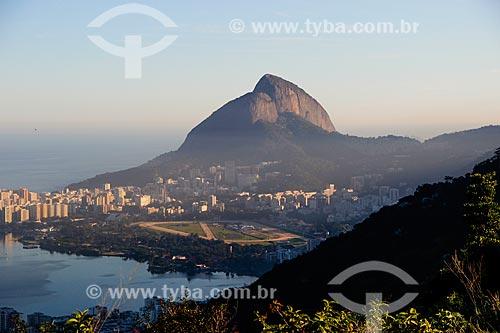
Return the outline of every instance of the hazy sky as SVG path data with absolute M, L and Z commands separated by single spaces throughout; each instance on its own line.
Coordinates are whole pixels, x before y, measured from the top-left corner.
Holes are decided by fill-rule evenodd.
M 251 90 L 263 73 L 273 73 L 296 83 L 318 100 L 329 113 L 338 130 L 344 133 L 363 135 L 401 134 L 425 138 L 439 133 L 500 123 L 500 3 L 495 0 L 446 0 L 283 1 L 136 1 L 161 10 L 179 26 L 167 29 L 153 19 L 142 15 L 123 15 L 110 21 L 98 29 L 87 27 L 88 23 L 104 11 L 128 1 L 81 0 L 77 1 L 0 0 L 0 133 L 29 133 L 35 128 L 56 133 L 75 132 L 127 131 L 127 135 L 145 135 L 164 132 L 181 136 L 223 104 Z M 347 23 L 389 21 L 397 23 L 402 19 L 420 23 L 418 33 L 410 35 L 297 35 L 257 35 L 250 31 L 250 22 L 303 22 L 307 19 L 318 22 L 325 20 Z M 178 39 L 164 51 L 143 60 L 143 75 L 141 80 L 124 80 L 123 59 L 106 53 L 88 40 L 88 34 L 99 34 L 112 43 L 122 45 L 126 34 L 141 34 L 145 44 L 153 44 L 167 34 L 177 35 Z M 247 29 L 242 34 L 233 34 L 228 27 L 229 22 L 235 18 L 245 20 Z

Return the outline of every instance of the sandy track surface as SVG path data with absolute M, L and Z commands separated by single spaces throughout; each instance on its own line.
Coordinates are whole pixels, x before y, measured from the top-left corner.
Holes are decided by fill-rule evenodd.
M 199 224 L 206 235 L 207 239 L 212 240 L 217 240 L 217 239 L 208 225 L 204 222 L 200 222 Z

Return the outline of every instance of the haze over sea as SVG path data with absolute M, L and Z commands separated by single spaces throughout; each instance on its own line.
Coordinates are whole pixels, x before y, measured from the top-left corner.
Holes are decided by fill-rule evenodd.
M 145 134 L 129 130 L 119 133 L 110 133 L 104 130 L 100 132 L 86 133 L 77 131 L 70 133 L 49 132 L 42 129 L 32 129 L 17 133 L 0 133 L 0 188 L 6 189 L 22 187 L 26 187 L 33 191 L 44 191 L 61 190 L 70 183 L 82 180 L 102 173 L 115 171 L 139 165 L 163 153 L 177 148 L 183 139 L 183 135 L 159 131 Z

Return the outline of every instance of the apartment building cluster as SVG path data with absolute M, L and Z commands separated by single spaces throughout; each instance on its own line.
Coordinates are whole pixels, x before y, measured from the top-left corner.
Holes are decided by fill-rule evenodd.
M 87 314 L 95 318 L 105 318 L 105 320 L 98 320 L 101 324 L 99 330 L 102 333 L 111 333 L 118 332 L 129 333 L 136 332 L 141 323 L 141 312 L 135 311 L 119 311 L 117 308 L 110 312 L 106 307 L 96 306 L 91 308 L 87 309 Z M 71 318 L 69 315 L 63 316 L 51 316 L 40 312 L 37 312 L 27 315 L 27 321 L 25 321 L 27 328 L 26 332 L 33 333 L 40 333 L 40 326 L 46 323 L 55 323 L 56 331 L 61 332 L 67 321 Z M 0 309 L 0 333 L 14 333 L 20 331 L 20 323 L 24 322 L 23 314 L 12 308 L 4 307 Z
M 330 204 L 330 199 L 335 191 L 335 184 L 329 184 L 328 187 L 320 192 L 308 192 L 301 190 L 294 190 L 264 194 L 252 194 L 248 192 L 243 192 L 239 194 L 238 201 L 243 205 L 246 210 L 260 211 L 264 210 L 289 211 L 306 208 L 315 209 L 322 209 Z
M 397 203 L 399 199 L 405 196 L 410 195 L 414 192 L 414 189 L 403 183 L 396 187 L 392 187 L 384 184 L 382 175 L 376 174 L 370 174 L 368 175 L 351 177 L 351 187 L 342 189 L 336 192 L 332 199 L 332 205 L 328 217 L 327 222 L 334 223 L 339 223 L 357 221 L 364 219 L 372 213 L 377 211 L 384 206 L 391 205 Z
M 47 192 L 41 193 L 31 192 L 24 187 L 17 190 L 0 190 L 0 222 L 5 223 L 33 221 L 44 221 L 52 219 L 64 219 L 95 214 L 106 214 L 112 212 L 124 212 L 148 214 L 159 213 L 166 215 L 182 214 L 184 211 L 179 202 L 167 196 L 162 192 L 153 196 L 148 194 L 143 194 L 141 188 L 132 186 L 112 188 L 110 184 L 105 184 L 102 188 L 71 190 L 67 189 L 62 192 Z M 150 207 L 151 203 L 156 205 Z
M 384 206 L 394 204 L 402 197 L 413 193 L 413 189 L 408 187 L 404 183 L 397 187 L 393 187 L 366 182 L 360 187 L 360 178 L 355 178 L 353 182 L 355 186 L 344 188 L 337 190 L 334 184 L 329 184 L 319 191 L 313 191 L 293 190 L 275 193 L 261 194 L 245 192 L 239 193 L 237 200 L 245 210 L 256 211 L 271 210 L 285 213 L 296 211 L 304 215 L 315 213 L 328 214 L 327 222 L 331 223 L 358 222 Z M 381 180 L 376 176 L 369 175 L 366 179 L 377 179 L 377 182 Z
M 43 219 L 54 218 L 64 218 L 69 216 L 72 207 L 69 201 L 64 198 L 63 194 L 59 193 L 45 193 L 39 194 L 35 192 L 31 192 L 26 188 L 21 188 L 18 190 L 0 190 L 0 222 L 6 223 L 32 221 L 39 221 Z
M 11 308 L 3 307 L 1 308 L 0 309 L 0 333 L 13 333 L 16 329 L 16 328 L 23 319 L 23 314 L 18 312 L 15 309 Z
M 234 161 L 227 161 L 222 165 L 212 166 L 205 170 L 194 168 L 187 170 L 182 176 L 175 179 L 162 179 L 158 176 L 156 181 L 147 185 L 144 189 L 144 193 L 153 192 L 158 192 L 160 186 L 172 196 L 178 198 L 203 197 L 207 197 L 214 194 L 225 194 L 237 192 L 246 189 L 252 189 L 256 183 L 260 180 L 259 171 L 262 166 L 265 166 L 272 162 L 263 162 L 257 165 L 241 166 L 237 166 Z

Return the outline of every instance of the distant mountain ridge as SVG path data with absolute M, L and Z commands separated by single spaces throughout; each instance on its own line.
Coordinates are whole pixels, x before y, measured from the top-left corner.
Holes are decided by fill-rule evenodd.
M 69 188 L 96 187 L 108 182 L 114 185 L 144 185 L 152 180 L 155 176 L 170 177 L 185 175 L 190 168 L 207 168 L 213 165 L 223 165 L 225 160 L 233 160 L 238 165 L 256 164 L 263 161 L 280 161 L 281 163 L 266 171 L 278 171 L 292 176 L 282 178 L 272 183 L 263 183 L 262 190 L 268 190 L 298 187 L 313 189 L 328 182 L 347 184 L 352 176 L 373 173 L 386 174 L 389 181 L 394 183 L 403 182 L 417 184 L 437 180 L 447 175 L 461 175 L 500 144 L 500 126 L 492 126 L 444 135 L 422 142 L 405 137 L 393 136 L 374 138 L 365 138 L 346 135 L 337 132 L 328 114 L 322 105 L 301 88 L 294 84 L 274 75 L 266 74 L 257 83 L 254 90 L 224 105 L 191 130 L 178 150 L 163 154 L 140 166 L 117 172 L 103 174 L 79 183 L 71 184 Z

